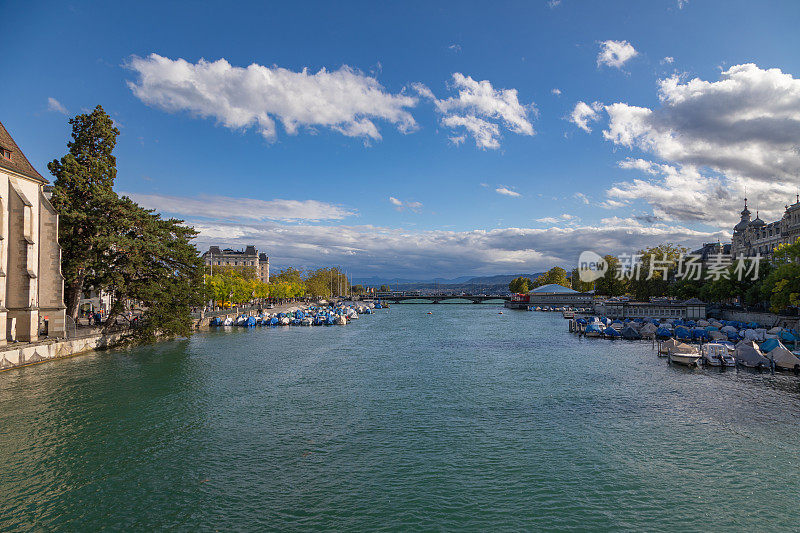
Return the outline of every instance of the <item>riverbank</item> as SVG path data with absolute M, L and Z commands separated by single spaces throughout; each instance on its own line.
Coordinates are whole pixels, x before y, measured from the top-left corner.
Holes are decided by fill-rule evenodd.
M 18 343 L 0 347 L 0 372 L 34 364 L 70 357 L 95 350 L 108 348 L 119 344 L 123 333 L 114 333 L 106 334 L 99 333 L 75 339 L 50 339 L 33 343 Z

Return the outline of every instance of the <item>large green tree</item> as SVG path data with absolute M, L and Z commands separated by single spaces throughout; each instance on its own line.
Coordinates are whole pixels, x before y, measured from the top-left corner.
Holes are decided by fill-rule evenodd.
M 681 255 L 686 253 L 688 249 L 669 243 L 665 243 L 639 251 L 640 259 L 638 272 L 634 271 L 634 275 L 630 279 L 630 288 L 637 300 L 647 301 L 652 297 L 661 297 L 667 294 L 670 283 L 675 277 Z
M 611 297 L 625 295 L 628 289 L 628 279 L 624 278 L 619 275 L 620 261 L 616 256 L 610 255 L 605 255 L 604 260 L 608 267 L 604 275 L 595 282 L 595 291 L 597 294 Z
M 766 275 L 760 288 L 760 292 L 764 299 L 769 300 L 772 311 L 778 312 L 792 306 L 800 306 L 800 238 L 793 243 L 781 245 L 774 251 L 775 265 Z
M 537 287 L 549 284 L 554 284 L 566 287 L 570 287 L 570 282 L 566 270 L 557 266 L 553 267 L 544 274 L 536 278 L 532 284 L 532 287 Z
M 532 283 L 530 279 L 525 277 L 520 276 L 512 280 L 509 284 L 509 288 L 510 292 L 515 293 L 526 293 L 530 291 L 532 287 Z
M 69 121 L 72 126 L 72 139 L 68 144 L 68 153 L 59 160 L 55 160 L 48 164 L 48 168 L 55 178 L 52 202 L 59 214 L 59 239 L 62 249 L 62 272 L 65 278 L 65 302 L 68 316 L 77 319 L 79 302 L 86 284 L 97 286 L 93 278 L 95 272 L 102 269 L 104 251 L 114 242 L 113 228 L 109 224 L 109 213 L 114 211 L 118 198 L 113 189 L 116 172 L 116 160 L 113 153 L 119 131 L 100 105 L 90 113 L 78 115 Z
M 115 294 L 106 324 L 110 325 L 127 312 L 132 304 L 140 305 L 143 312 L 133 333 L 138 341 L 151 341 L 157 336 L 188 336 L 192 321 L 190 314 L 191 307 L 201 305 L 203 298 L 202 284 L 203 262 L 191 241 L 198 233 L 193 229 L 184 225 L 182 221 L 173 219 L 163 219 L 156 213 L 141 207 L 127 197 L 121 197 L 116 204 L 116 209 L 109 217 L 114 228 L 114 244 L 105 250 L 102 270 L 96 273 L 97 282 Z
M 188 335 L 191 327 L 190 307 L 202 302 L 202 262 L 192 241 L 197 232 L 176 219 L 163 220 L 158 214 L 141 207 L 127 197 L 120 197 L 112 190 L 117 169 L 113 151 L 119 133 L 110 117 L 99 106 L 90 113 L 79 115 L 70 120 L 73 130 L 68 154 L 48 165 L 55 178 L 52 200 L 60 216 L 59 238 L 62 248 L 62 271 L 65 277 L 65 301 L 69 315 L 77 319 L 78 306 L 84 287 L 89 286 L 111 292 L 114 299 L 105 326 L 110 326 L 134 306 L 138 306 L 139 318 L 134 335 L 141 340 L 149 340 L 157 336 Z

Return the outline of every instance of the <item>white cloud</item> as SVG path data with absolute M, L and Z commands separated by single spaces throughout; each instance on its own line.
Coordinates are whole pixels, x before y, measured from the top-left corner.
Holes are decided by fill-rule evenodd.
M 625 63 L 639 54 L 632 45 L 625 40 L 621 41 L 607 40 L 600 43 L 601 49 L 597 57 L 597 63 L 598 67 L 604 65 L 618 69 L 622 68 Z
M 520 197 L 523 196 L 519 193 L 513 190 L 506 187 L 499 187 L 494 190 L 499 194 L 512 197 Z
M 524 105 L 519 102 L 516 89 L 495 89 L 488 80 L 477 81 L 460 73 L 453 73 L 452 87 L 458 90 L 458 96 L 442 99 L 436 99 L 434 93 L 423 84 L 413 84 L 412 86 L 421 96 L 432 100 L 438 111 L 442 115 L 441 124 L 453 130 L 463 128 L 474 138 L 477 146 L 483 149 L 497 149 L 500 145 L 500 124 L 508 130 L 521 135 L 534 135 L 535 131 L 530 121 L 529 114 L 536 111 L 532 104 Z
M 403 211 L 408 209 L 416 213 L 420 212 L 423 205 L 421 202 L 413 201 L 402 201 L 394 197 L 389 197 L 389 201 L 394 205 L 397 211 Z
M 645 224 L 636 219 L 611 217 L 596 225 L 578 225 L 566 227 L 477 229 L 462 231 L 410 231 L 372 226 L 326 225 L 284 225 L 272 223 L 257 224 L 205 223 L 194 225 L 201 233 L 197 241 L 200 248 L 213 244 L 236 246 L 253 244 L 270 255 L 271 261 L 276 267 L 292 265 L 306 268 L 332 264 L 340 265 L 357 276 L 377 274 L 408 277 L 438 275 L 460 275 L 466 273 L 498 273 L 545 269 L 557 264 L 574 266 L 581 251 L 591 249 L 601 253 L 629 253 L 657 243 L 672 242 L 694 247 L 697 243 L 729 238 L 729 234 L 722 232 L 703 232 L 680 226 L 671 226 L 658 222 Z
M 570 115 L 569 120 L 577 126 L 587 132 L 587 133 L 592 131 L 588 123 L 596 121 L 599 119 L 599 112 L 603 107 L 602 103 L 598 102 L 593 102 L 592 104 L 588 104 L 582 101 L 578 101 Z
M 778 69 L 763 70 L 753 64 L 735 65 L 720 74 L 720 81 L 712 82 L 695 78 L 684 83 L 676 76 L 661 80 L 659 84 L 660 107 L 655 109 L 620 103 L 605 106 L 610 120 L 603 136 L 616 145 L 641 149 L 670 162 L 699 167 L 708 167 L 731 178 L 744 177 L 771 182 L 795 182 L 800 174 L 800 151 L 797 146 L 800 135 L 800 80 Z
M 223 220 L 249 220 L 308 221 L 339 220 L 355 215 L 355 212 L 336 205 L 312 200 L 301 201 L 280 199 L 270 200 L 263 200 L 248 198 L 238 198 L 210 195 L 201 195 L 194 197 L 171 196 L 154 194 L 124 193 L 145 207 L 165 213 L 194 218 L 199 217 Z
M 461 45 L 455 43 L 448 46 L 448 49 L 454 52 L 459 53 L 463 50 L 462 49 Z
M 186 111 L 202 117 L 212 117 L 228 128 L 237 129 L 255 126 L 264 137 L 271 140 L 277 136 L 276 120 L 282 124 L 288 134 L 296 134 L 302 128 L 326 127 L 347 136 L 381 139 L 375 120 L 387 121 L 403 132 L 413 131 L 417 124 L 407 109 L 416 105 L 418 99 L 402 94 L 392 94 L 386 91 L 376 79 L 346 66 L 334 71 L 322 70 L 312 74 L 306 69 L 296 72 L 282 68 L 252 64 L 245 68 L 233 66 L 224 59 L 209 62 L 202 59 L 195 63 L 151 54 L 145 58 L 133 56 L 128 67 L 137 73 L 138 80 L 127 83 L 135 96 L 147 104 L 171 112 Z
M 454 130 L 462 126 L 474 138 L 477 146 L 483 148 L 495 149 L 500 147 L 499 138 L 499 125 L 471 115 L 464 116 L 454 115 L 442 117 L 441 124 Z M 464 136 L 450 137 L 450 140 L 459 139 Z
M 456 146 L 459 146 L 464 143 L 466 139 L 466 135 L 460 135 L 458 136 L 450 136 L 449 139 L 452 144 Z
M 64 115 L 68 115 L 68 110 L 56 99 L 52 97 L 48 97 L 48 110 L 59 113 Z
M 677 0 L 677 5 L 679 9 L 681 9 L 690 2 L 688 1 L 690 0 Z
M 744 196 L 749 196 L 752 205 L 758 205 L 761 209 L 762 218 L 779 219 L 783 213 L 783 199 L 790 200 L 796 191 L 796 184 L 788 182 L 778 182 L 772 183 L 710 172 L 704 172 L 691 165 L 676 166 L 667 164 L 660 164 L 640 159 L 629 159 L 618 164 L 622 168 L 643 173 L 643 177 L 618 183 L 606 192 L 609 202 L 627 206 L 634 201 L 641 200 L 650 207 L 655 218 L 670 222 L 698 222 L 712 226 L 728 229 L 738 222 Z
M 577 192 L 572 196 L 576 199 L 582 202 L 583 204 L 588 205 L 590 204 L 589 198 L 583 193 L 579 192 Z
M 556 8 L 557 7 L 561 4 L 562 0 L 548 0 L 547 5 L 552 9 Z
M 659 62 L 662 64 L 670 64 L 674 63 L 674 58 L 671 56 L 666 56 Z
M 562 95 L 562 91 L 558 88 L 553 88 L 551 91 L 552 94 L 557 96 L 561 96 Z
M 534 221 L 547 224 L 560 224 L 566 222 L 573 223 L 581 219 L 579 217 L 566 213 L 564 213 L 557 217 L 550 216 L 539 218 Z

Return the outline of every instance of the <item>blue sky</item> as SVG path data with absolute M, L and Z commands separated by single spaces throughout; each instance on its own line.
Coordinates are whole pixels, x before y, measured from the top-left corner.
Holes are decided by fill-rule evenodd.
M 288 3 L 284 5 L 208 3 L 7 2 L 0 25 L 5 81 L 0 86 L 0 118 L 37 168 L 46 175 L 46 162 L 63 154 L 69 133 L 67 118 L 101 103 L 120 126 L 117 188 L 145 205 L 187 220 L 201 231 L 197 246 L 255 244 L 270 255 L 274 266 L 339 264 L 355 275 L 421 277 L 523 272 L 574 263 L 581 249 L 621 253 L 666 240 L 690 245 L 729 237 L 745 191 L 766 220 L 779 217 L 799 185 L 800 69 L 797 2 L 666 0 L 605 2 L 536 0 L 528 2 L 477 2 L 385 4 L 363 3 Z

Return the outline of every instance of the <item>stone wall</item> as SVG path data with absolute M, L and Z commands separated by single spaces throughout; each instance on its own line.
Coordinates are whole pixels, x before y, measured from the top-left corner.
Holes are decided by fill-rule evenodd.
M 67 357 L 94 350 L 108 348 L 119 343 L 122 334 L 117 333 L 106 335 L 96 335 L 79 339 L 68 340 L 6 346 L 0 350 L 0 370 L 12 368 L 59 358 Z
M 782 316 L 770 313 L 751 312 L 728 310 L 722 310 L 720 314 L 719 318 L 723 319 L 748 323 L 755 322 L 768 329 L 773 327 L 778 326 L 790 329 L 797 329 L 799 324 L 797 318 Z

